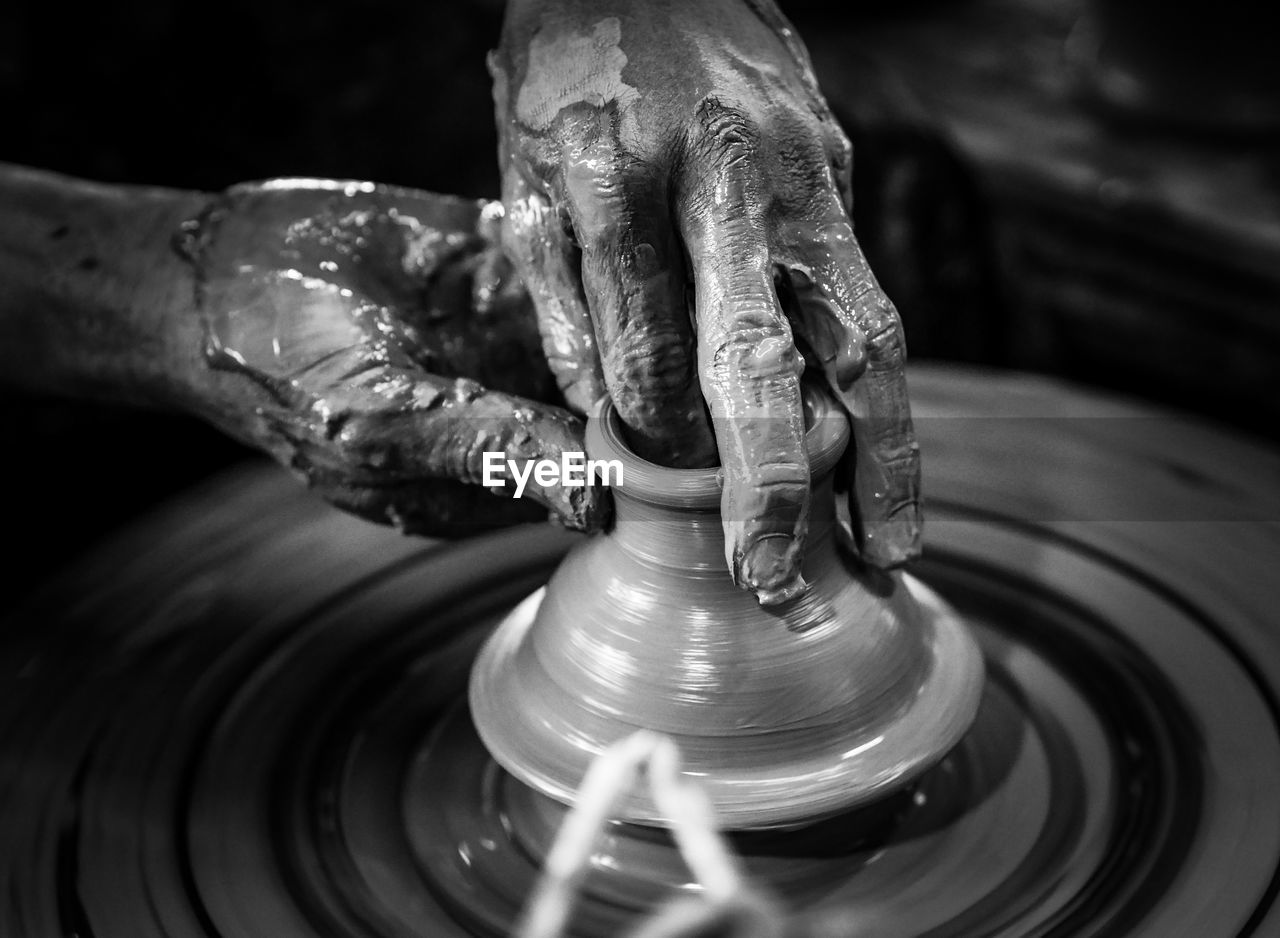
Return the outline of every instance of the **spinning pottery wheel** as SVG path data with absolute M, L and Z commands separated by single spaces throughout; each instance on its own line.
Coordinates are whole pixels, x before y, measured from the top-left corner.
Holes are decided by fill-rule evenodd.
M 587 430 L 588 455 L 621 463 L 626 482 L 614 489 L 615 519 L 608 536 L 589 539 L 568 555 L 548 584 L 512 611 L 485 646 L 472 672 L 471 714 L 490 754 L 519 780 L 559 801 L 571 804 L 589 765 L 606 746 L 642 728 L 671 736 L 680 748 L 684 771 L 701 780 L 724 826 L 737 830 L 804 824 L 884 797 L 903 788 L 950 750 L 973 722 L 982 686 L 982 656 L 967 630 L 943 601 L 916 580 L 866 570 L 840 556 L 832 472 L 850 437 L 848 419 L 825 394 L 806 387 L 807 447 L 813 485 L 810 524 L 803 571 L 809 589 L 796 600 L 764 609 L 726 575 L 717 470 L 670 470 L 642 461 L 627 448 L 621 422 L 611 405 L 599 404 Z M 644 790 L 626 796 L 615 813 L 628 821 L 668 821 Z
M 503 934 L 517 917 L 566 808 L 499 769 L 479 740 L 467 702 L 468 672 L 480 646 L 517 603 L 543 585 L 577 538 L 543 525 L 452 544 L 408 540 L 329 510 L 277 470 L 247 469 L 175 502 L 62 577 L 2 626 L 0 681 L 0 934 L 20 936 L 342 936 Z M 814 822 L 730 834 L 746 868 L 819 934 L 1228 936 L 1280 934 L 1273 903 L 1280 863 L 1280 625 L 1276 624 L 1280 456 L 1215 431 L 1034 380 L 919 369 L 912 384 L 928 494 L 927 556 L 912 573 L 963 618 L 983 651 L 987 677 L 971 728 L 955 747 L 903 789 Z M 696 888 L 661 830 L 620 824 L 601 843 L 574 922 L 578 934 L 614 934 L 672 892 Z

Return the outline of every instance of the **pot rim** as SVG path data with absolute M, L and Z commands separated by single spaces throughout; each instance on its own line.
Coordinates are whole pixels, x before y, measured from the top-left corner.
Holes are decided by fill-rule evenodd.
M 623 425 L 610 396 L 606 394 L 594 404 L 588 417 L 585 441 L 589 459 L 616 459 L 622 463 L 624 484 L 614 492 L 651 504 L 688 509 L 719 510 L 723 488 L 721 468 L 683 469 L 660 466 L 637 455 L 626 442 Z M 851 433 L 847 415 L 825 389 L 811 382 L 803 382 L 801 390 L 807 425 L 805 447 L 809 465 L 811 485 L 831 472 L 848 444 Z

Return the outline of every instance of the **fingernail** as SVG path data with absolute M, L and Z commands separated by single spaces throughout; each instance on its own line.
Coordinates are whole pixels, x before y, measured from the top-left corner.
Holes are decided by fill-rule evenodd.
M 922 520 L 918 503 L 909 503 L 898 508 L 888 517 L 867 525 L 864 532 L 861 553 L 863 560 L 880 569 L 891 569 L 905 564 L 917 558 L 921 554 Z
M 760 605 L 766 607 L 779 605 L 789 601 L 803 594 L 807 590 L 808 585 L 801 575 L 797 574 L 793 580 L 777 590 L 762 589 L 755 592 Z
M 796 539 L 790 535 L 774 534 L 761 537 L 747 548 L 739 563 L 736 579 L 740 585 L 754 592 L 762 605 L 775 605 L 799 595 L 807 588 L 799 570 L 801 548 Z

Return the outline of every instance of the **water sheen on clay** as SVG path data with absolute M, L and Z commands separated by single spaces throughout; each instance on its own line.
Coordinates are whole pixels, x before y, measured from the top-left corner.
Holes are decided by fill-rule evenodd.
M 523 782 L 551 798 L 570 804 L 591 759 L 640 727 L 674 737 L 686 770 L 701 780 L 723 824 L 736 829 L 791 826 L 874 802 L 902 788 L 946 755 L 972 722 L 981 694 L 984 668 L 976 644 L 945 603 L 909 577 L 868 568 L 852 555 L 836 511 L 832 471 L 850 437 L 848 422 L 828 393 L 814 386 L 807 390 L 807 459 L 814 473 L 801 591 L 756 599 L 736 587 L 725 570 L 723 528 L 739 520 L 725 514 L 714 470 L 673 470 L 647 463 L 629 450 L 612 404 L 601 402 L 588 425 L 587 445 L 592 457 L 621 459 L 629 482 L 616 488 L 613 529 L 576 547 L 547 585 L 513 610 L 484 648 L 473 671 L 470 706 L 482 739 L 500 764 Z M 623 797 L 616 812 L 629 821 L 659 824 L 667 820 L 645 790 Z
M 556 405 L 560 396 L 540 350 L 541 340 L 528 297 L 496 243 L 502 205 L 357 182 L 276 180 L 231 188 L 187 227 L 181 244 L 197 274 L 197 306 L 205 327 L 207 361 L 215 369 L 244 375 L 266 393 L 237 431 L 276 456 L 341 506 L 414 532 L 463 533 L 492 521 L 534 520 L 550 508 L 572 527 L 591 528 L 602 521 L 602 507 L 590 492 L 532 485 L 530 501 L 501 500 L 478 488 L 483 479 L 482 452 L 497 451 L 512 459 L 553 458 L 581 447 L 581 422 Z

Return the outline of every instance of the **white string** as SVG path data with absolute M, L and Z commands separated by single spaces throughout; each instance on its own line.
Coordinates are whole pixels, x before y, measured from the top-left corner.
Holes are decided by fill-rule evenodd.
M 620 802 L 645 774 L 657 812 L 668 819 L 678 851 L 703 889 L 702 897 L 672 904 L 638 928 L 634 938 L 668 938 L 697 933 L 717 921 L 741 922 L 746 933 L 763 936 L 782 934 L 782 920 L 770 903 L 748 892 L 739 862 L 719 832 L 713 804 L 697 781 L 681 773 L 678 747 L 669 737 L 641 730 L 603 750 L 590 765 L 579 788 L 574 805 L 563 822 L 545 862 L 543 872 L 515 931 L 517 938 L 561 938 L 600 837 Z

